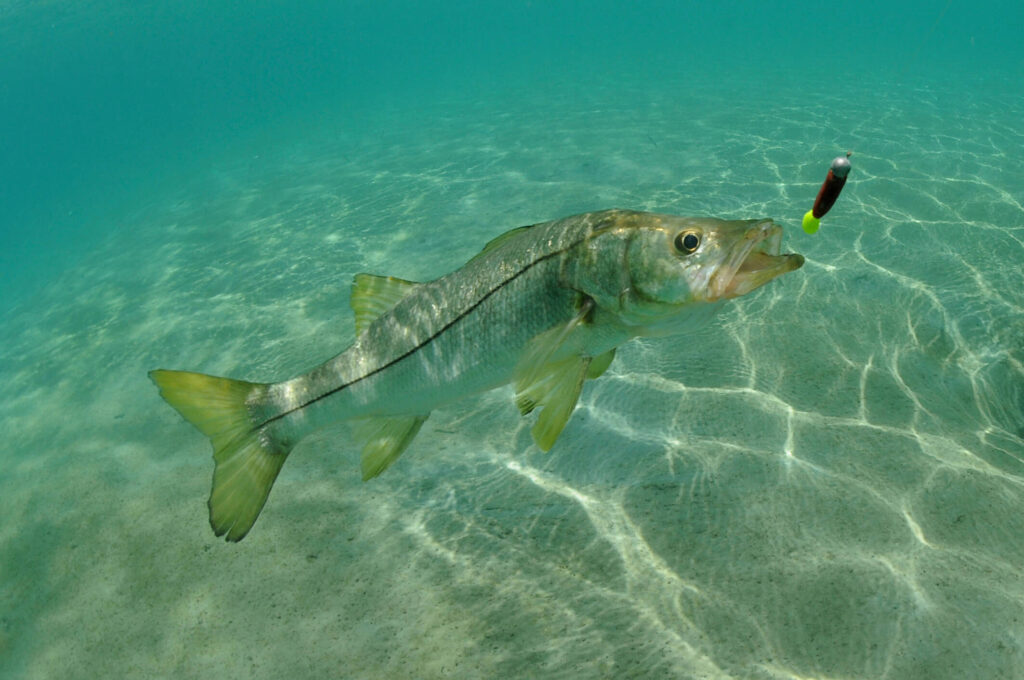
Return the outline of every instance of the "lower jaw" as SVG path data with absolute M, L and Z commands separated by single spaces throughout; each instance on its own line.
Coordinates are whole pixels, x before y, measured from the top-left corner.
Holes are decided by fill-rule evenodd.
M 764 253 L 751 253 L 717 296 L 710 299 L 714 300 L 729 299 L 744 295 L 782 275 L 800 268 L 804 262 L 804 256 L 797 254 L 771 255 Z

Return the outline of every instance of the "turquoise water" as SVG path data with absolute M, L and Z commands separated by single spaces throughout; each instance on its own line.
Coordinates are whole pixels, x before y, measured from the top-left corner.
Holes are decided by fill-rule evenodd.
M 7 3 L 0 7 L 0 122 L 6 134 L 0 171 L 0 423 L 0 678 L 68 677 L 1024 678 L 1024 49 L 1018 43 L 1024 12 L 1018 2 L 799 5 L 780 2 L 717 10 L 689 3 L 306 3 L 301 10 L 273 2 L 164 7 L 146 3 Z M 436 411 L 405 455 L 379 479 L 359 482 L 358 446 L 333 429 L 308 438 L 290 458 L 253 533 L 236 546 L 214 539 L 205 513 L 212 463 L 208 443 L 160 400 L 145 372 L 164 366 L 262 380 L 286 378 L 332 356 L 352 340 L 349 282 L 361 270 L 423 281 L 455 269 L 506 228 L 609 206 L 729 218 L 773 217 L 788 228 L 784 246 L 807 256 L 806 267 L 737 302 L 699 334 L 625 345 L 606 375 L 586 385 L 577 411 L 551 453 L 537 451 L 506 387 Z M 852 150 L 851 182 L 814 237 L 798 229 L 831 158 Z

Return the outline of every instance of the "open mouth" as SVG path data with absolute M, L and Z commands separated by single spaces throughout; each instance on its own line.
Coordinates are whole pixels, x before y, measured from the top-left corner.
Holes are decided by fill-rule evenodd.
M 712 301 L 739 297 L 753 290 L 783 274 L 800 268 L 804 262 L 804 256 L 794 253 L 780 254 L 782 234 L 782 227 L 768 219 L 757 223 L 747 230 L 741 241 L 737 244 L 711 280 L 708 292 L 708 299 Z

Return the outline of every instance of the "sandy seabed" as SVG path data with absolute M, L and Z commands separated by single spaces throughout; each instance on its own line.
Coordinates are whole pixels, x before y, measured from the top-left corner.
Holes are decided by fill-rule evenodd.
M 673 88 L 614 97 L 598 88 L 586 98 L 481 103 L 454 100 L 414 114 L 383 110 L 369 128 L 322 120 L 308 143 L 229 154 L 208 176 L 124 220 L 81 264 L 15 308 L 2 322 L 0 415 L 6 434 L 0 453 L 0 674 L 4 677 L 381 677 L 964 678 L 1024 678 L 1024 162 L 1024 100 L 1007 95 L 980 102 L 925 88 L 888 97 L 844 97 L 841 118 L 826 97 L 813 106 L 766 91 L 736 104 L 727 92 Z M 349 283 L 360 270 L 424 280 L 457 268 L 491 238 L 512 227 L 610 206 L 733 218 L 772 216 L 787 226 L 786 248 L 806 254 L 806 267 L 735 303 L 710 327 L 693 335 L 624 346 L 606 376 L 588 384 L 571 423 L 549 455 L 536 450 L 506 388 L 436 411 L 400 462 L 369 484 L 359 482 L 358 448 L 340 428 L 312 435 L 291 456 L 253 533 L 237 546 L 217 541 L 207 525 L 205 504 L 212 468 L 209 444 L 160 400 L 145 372 L 161 366 L 260 380 L 283 379 L 330 357 L 350 343 Z M 854 151 L 851 183 L 815 237 L 797 229 L 831 157 L 848 148 Z

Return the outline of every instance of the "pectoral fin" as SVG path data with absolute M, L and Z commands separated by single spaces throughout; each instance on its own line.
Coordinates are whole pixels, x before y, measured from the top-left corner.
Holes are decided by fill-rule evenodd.
M 362 479 L 366 481 L 378 475 L 386 469 L 396 460 L 415 437 L 429 415 L 420 416 L 381 418 L 367 418 L 357 425 L 357 434 L 366 441 L 362 451 L 361 461 Z

